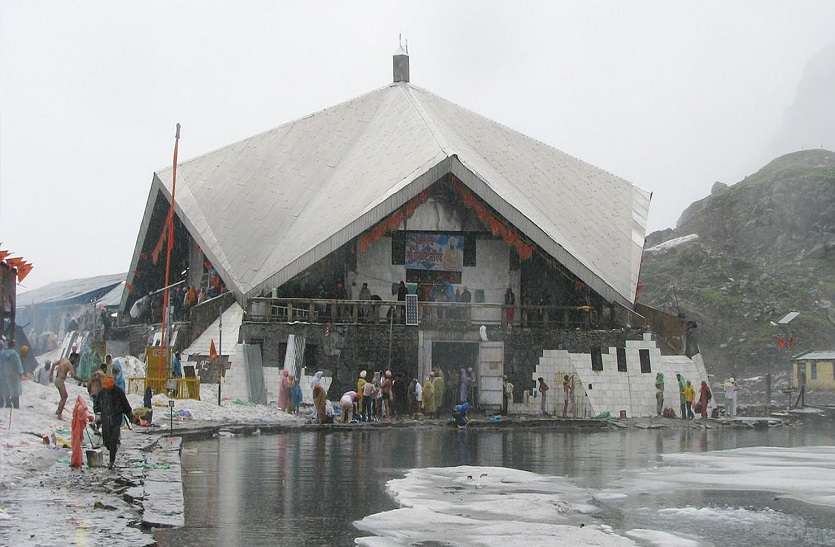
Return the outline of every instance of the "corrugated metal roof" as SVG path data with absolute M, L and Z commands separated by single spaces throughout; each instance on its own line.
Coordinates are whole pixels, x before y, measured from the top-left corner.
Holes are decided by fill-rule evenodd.
M 835 350 L 830 351 L 812 351 L 804 353 L 794 357 L 793 360 L 835 360 Z
M 99 299 L 96 303 L 99 306 L 111 307 L 118 306 L 120 303 L 125 286 L 125 282 L 122 281 L 101 297 Z
M 177 202 L 179 215 L 229 285 L 240 296 L 253 293 L 269 283 L 281 283 L 374 224 L 446 172 L 453 172 L 490 204 L 598 292 L 611 299 L 630 303 L 634 300 L 648 212 L 650 194 L 620 178 L 407 83 L 394 84 L 183 163 L 178 168 Z M 157 173 L 154 183 L 168 198 L 171 177 L 170 167 Z
M 113 287 L 124 281 L 126 277 L 126 273 L 121 273 L 55 282 L 36 289 L 19 294 L 16 301 L 17 307 L 25 307 L 34 303 L 38 305 L 45 304 L 55 304 L 76 299 L 80 297 Z

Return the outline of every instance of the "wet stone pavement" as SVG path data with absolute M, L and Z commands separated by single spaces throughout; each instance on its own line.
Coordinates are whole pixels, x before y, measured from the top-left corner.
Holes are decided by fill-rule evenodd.
M 182 524 L 183 506 L 179 458 L 180 438 L 159 438 L 125 431 L 115 470 L 85 467 L 80 471 L 69 468 L 69 451 L 47 470 L 24 479 L 12 489 L 0 491 L 0 505 L 5 511 L 0 519 L 0 545 L 79 545 L 142 546 L 155 544 L 149 528 L 155 526 L 174 526 Z M 143 501 L 150 498 L 154 501 L 146 502 L 143 512 Z M 103 449 L 105 461 L 108 453 Z

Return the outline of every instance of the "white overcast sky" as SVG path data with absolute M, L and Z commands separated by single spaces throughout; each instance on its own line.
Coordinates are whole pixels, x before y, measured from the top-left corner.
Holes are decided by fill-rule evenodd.
M 51 2 L 2 0 L 0 7 L 0 242 L 36 264 L 22 291 L 56 280 L 127 270 L 154 170 L 169 164 L 175 123 L 182 122 L 181 158 L 190 158 L 391 82 L 391 57 L 400 31 L 410 40 L 411 82 L 625 178 L 654 193 L 649 228 L 672 226 L 685 206 L 708 193 L 713 181 L 736 182 L 769 159 L 766 149 L 794 97 L 805 62 L 835 39 L 835 1 L 601 2 L 258 2 L 236 1 Z

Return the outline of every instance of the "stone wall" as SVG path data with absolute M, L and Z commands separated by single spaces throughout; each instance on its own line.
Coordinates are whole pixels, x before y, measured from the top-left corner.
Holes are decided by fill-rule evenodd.
M 311 352 L 312 363 L 306 362 L 305 366 L 312 372 L 314 368 L 331 371 L 333 380 L 329 394 L 330 398 L 340 395 L 355 385 L 356 378 L 360 370 L 385 370 L 389 365 L 389 325 L 363 325 L 333 326 L 327 331 L 324 325 L 269 323 L 244 323 L 241 328 L 240 338 L 243 343 L 260 343 L 262 347 L 262 360 L 266 370 L 281 368 L 281 345 L 286 344 L 289 333 L 304 336 L 307 346 L 316 348 L 305 352 Z M 415 327 L 394 326 L 391 338 L 391 370 L 411 375 L 417 374 L 418 332 Z M 265 376 L 273 376 L 269 371 Z
M 304 335 L 307 346 L 313 346 L 310 357 L 313 361 L 305 366 L 332 371 L 334 379 L 331 396 L 340 395 L 353 385 L 360 370 L 385 370 L 389 364 L 389 325 L 364 325 L 332 326 L 327 332 L 324 324 L 242 323 L 239 340 L 244 343 L 261 343 L 265 375 L 269 376 L 281 366 L 282 344 L 286 344 L 288 334 Z M 530 380 L 544 351 L 563 349 L 576 353 L 587 353 L 593 348 L 624 347 L 627 338 L 640 338 L 639 334 L 622 330 L 596 331 L 575 329 L 515 328 L 509 331 L 497 326 L 487 328 L 488 340 L 505 342 L 504 371 L 517 388 L 516 399 L 521 400 L 522 391 L 532 386 Z M 431 343 L 441 341 L 479 341 L 478 329 L 433 331 L 395 325 L 392 330 L 391 370 L 412 376 L 419 373 L 424 375 L 431 364 Z M 421 343 L 425 351 L 419 351 Z
M 617 366 L 616 347 L 605 348 L 601 356 L 603 370 L 592 370 L 591 354 L 587 353 L 575 353 L 564 350 L 545 350 L 529 380 L 530 386 L 537 377 L 543 377 L 550 388 L 546 400 L 548 413 L 562 415 L 564 399 L 562 384 L 564 375 L 575 375 L 575 405 L 578 417 L 592 416 L 607 411 L 613 416 L 618 416 L 622 410 L 629 417 L 656 416 L 656 375 L 659 371 L 665 375 L 663 408 L 671 408 L 678 416 L 680 401 L 676 373 L 693 383 L 697 399 L 701 381 L 709 381 L 700 354 L 691 358 L 681 355 L 662 355 L 654 340 L 629 340 L 625 341 L 626 371 L 619 371 Z M 648 351 L 651 367 L 648 372 L 642 372 L 639 353 L 642 349 Z M 539 403 L 531 394 L 524 397 L 528 410 L 537 410 Z

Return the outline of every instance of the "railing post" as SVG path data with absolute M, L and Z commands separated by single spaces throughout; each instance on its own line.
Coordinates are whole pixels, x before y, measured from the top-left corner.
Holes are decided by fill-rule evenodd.
M 265 316 L 267 322 L 271 322 L 272 320 L 273 302 L 272 300 L 268 300 L 265 302 L 261 301 L 264 306 L 265 304 L 266 311 Z
M 287 307 L 287 322 L 292 322 L 293 320 L 293 306 L 292 302 L 288 302 Z
M 563 316 L 562 320 L 564 329 L 565 328 L 569 328 L 570 326 L 570 317 L 569 315 L 570 313 L 568 309 L 563 309 Z
M 353 302 L 352 305 L 352 312 L 351 314 L 353 323 L 356 324 L 358 323 L 359 309 L 359 305 L 357 302 Z

